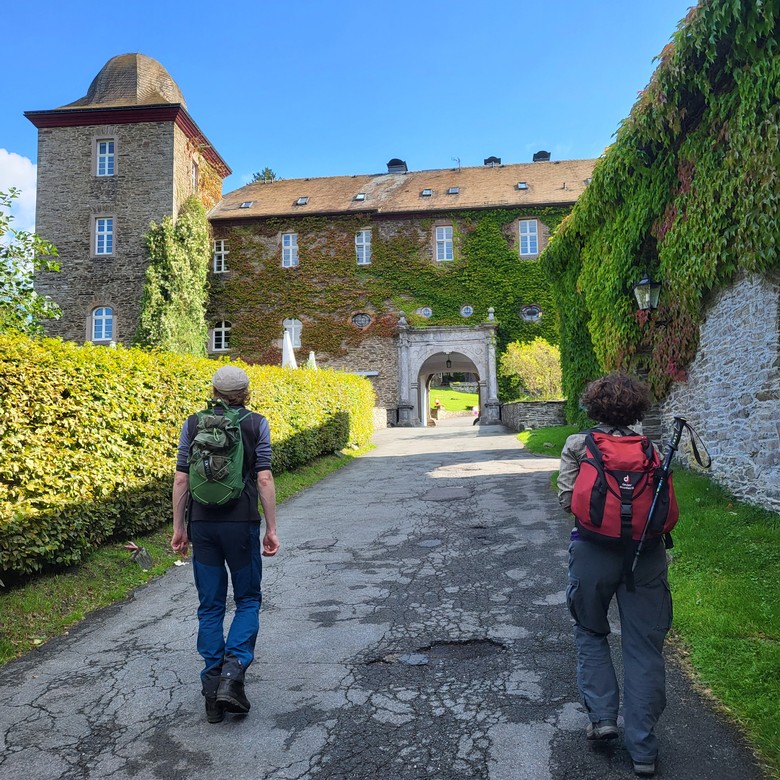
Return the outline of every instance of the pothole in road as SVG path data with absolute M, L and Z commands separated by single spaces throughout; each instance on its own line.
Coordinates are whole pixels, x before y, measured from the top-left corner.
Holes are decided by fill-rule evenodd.
M 396 653 L 368 660 L 367 664 L 402 664 L 408 666 L 424 666 L 432 664 L 460 663 L 466 661 L 484 659 L 504 652 L 506 648 L 502 643 L 490 639 L 476 638 L 467 640 L 435 642 L 417 649 L 413 652 L 405 654 Z

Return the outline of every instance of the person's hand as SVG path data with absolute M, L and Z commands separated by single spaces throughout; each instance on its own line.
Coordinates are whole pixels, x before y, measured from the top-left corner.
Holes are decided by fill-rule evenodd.
M 174 552 L 182 555 L 186 555 L 189 547 L 189 541 L 186 532 L 174 532 L 171 541 L 171 547 Z
M 269 557 L 273 556 L 279 551 L 280 544 L 275 531 L 266 531 L 263 540 L 263 546 L 262 555 Z

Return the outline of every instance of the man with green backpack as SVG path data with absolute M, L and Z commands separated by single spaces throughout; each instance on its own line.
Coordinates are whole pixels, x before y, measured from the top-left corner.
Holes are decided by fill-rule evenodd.
M 244 407 L 250 396 L 247 372 L 233 365 L 223 365 L 212 377 L 213 398 L 207 409 L 190 416 L 183 425 L 180 436 L 173 490 L 173 551 L 185 555 L 191 542 L 194 578 L 199 597 L 197 649 L 204 661 L 201 679 L 208 723 L 222 722 L 225 711 L 244 715 L 251 708 L 244 689 L 244 675 L 252 660 L 260 623 L 262 556 L 274 556 L 279 548 L 276 527 L 275 487 L 271 469 L 271 447 L 268 420 Z M 236 610 L 226 637 L 224 631 L 229 570 Z M 261 545 L 260 526 L 264 516 L 266 525 Z M 262 505 L 262 517 L 257 504 Z

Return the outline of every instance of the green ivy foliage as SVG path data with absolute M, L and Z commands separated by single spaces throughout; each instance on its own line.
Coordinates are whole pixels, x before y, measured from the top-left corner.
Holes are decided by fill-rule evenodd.
M 578 422 L 576 399 L 587 381 L 606 371 L 646 369 L 654 393 L 661 398 L 675 380 L 685 379 L 687 366 L 696 354 L 699 328 L 708 297 L 744 272 L 765 272 L 778 266 L 778 210 L 780 203 L 780 103 L 780 1 L 742 3 L 729 0 L 702 0 L 689 14 L 659 58 L 658 68 L 596 168 L 590 185 L 542 255 L 542 265 L 553 283 L 561 317 L 561 346 L 569 419 Z M 664 283 L 659 310 L 649 317 L 636 313 L 631 287 L 646 272 Z
M 171 217 L 165 217 L 160 224 L 152 223 L 145 239 L 150 261 L 147 269 L 145 286 L 141 304 L 140 322 L 135 341 L 137 345 L 188 354 L 205 356 L 208 332 L 205 316 L 208 296 L 208 273 L 211 256 L 211 233 L 204 206 L 197 197 L 191 196 L 183 205 L 175 225 Z
M 417 326 L 464 325 L 485 320 L 491 306 L 498 321 L 498 350 L 515 341 L 525 342 L 541 337 L 554 344 L 559 340 L 553 292 L 538 260 L 519 259 L 516 243 L 516 219 L 535 216 L 553 230 L 570 209 L 546 208 L 532 210 L 502 209 L 438 214 L 418 220 L 407 219 L 394 224 L 392 232 L 381 221 L 358 215 L 331 218 L 306 216 L 288 220 L 271 219 L 223 229 L 229 248 L 229 275 L 213 279 L 210 319 L 227 319 L 232 323 L 231 346 L 249 362 L 279 362 L 279 350 L 268 345 L 282 336 L 282 320 L 295 317 L 303 322 L 301 350 L 340 355 L 370 337 L 392 335 L 400 311 L 404 311 L 410 324 Z M 431 260 L 432 230 L 437 219 L 453 226 L 454 262 L 438 263 Z M 279 250 L 272 251 L 267 248 L 280 233 L 290 231 L 298 234 L 299 267 L 282 269 Z M 356 266 L 354 233 L 373 225 L 372 262 L 367 266 Z M 538 304 L 545 315 L 540 322 L 525 322 L 519 313 L 523 306 Z M 362 331 L 351 324 L 351 317 L 360 311 L 370 315 L 373 323 Z M 462 305 L 472 305 L 475 315 L 468 321 L 459 315 Z M 429 320 L 413 313 L 422 306 L 430 306 L 434 314 Z
M 210 381 L 217 363 L 204 358 L 118 347 L 114 349 L 48 339 L 34 340 L 16 333 L 0 335 L 0 577 L 4 580 L 50 567 L 77 564 L 88 551 L 111 537 L 126 538 L 158 527 L 170 518 L 170 495 L 179 433 L 185 417 L 203 407 L 211 389 Z M 318 455 L 368 442 L 373 431 L 374 394 L 370 382 L 360 377 L 328 371 L 297 370 L 247 366 L 252 388 L 251 408 L 267 416 L 271 429 L 274 471 L 278 472 L 304 465 Z

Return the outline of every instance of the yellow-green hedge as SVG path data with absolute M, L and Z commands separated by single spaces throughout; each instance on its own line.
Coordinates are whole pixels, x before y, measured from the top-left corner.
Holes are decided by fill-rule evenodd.
M 154 353 L 133 349 L 84 346 L 49 339 L 35 340 L 16 334 L 0 334 L 0 577 L 12 578 L 48 567 L 77 564 L 87 552 L 110 537 L 126 537 L 158 527 L 170 518 L 170 490 L 180 428 L 185 417 L 205 406 L 216 361 L 168 353 Z M 367 444 L 372 432 L 373 389 L 366 379 L 329 371 L 294 370 L 265 366 L 244 366 L 252 379 L 251 408 L 267 416 L 271 427 L 274 469 L 278 472 L 299 466 L 322 454 L 349 446 Z

